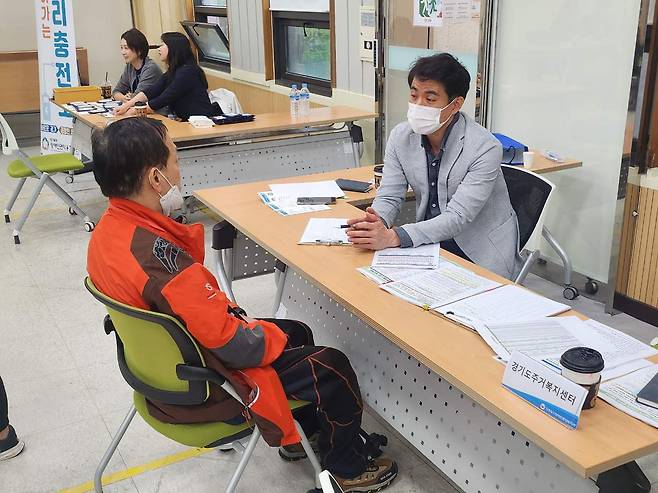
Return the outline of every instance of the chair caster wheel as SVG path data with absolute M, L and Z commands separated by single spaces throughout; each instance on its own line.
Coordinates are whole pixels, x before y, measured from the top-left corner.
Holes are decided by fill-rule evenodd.
M 4 215 L 5 223 L 10 223 L 10 218 L 9 214 L 6 214 Z
M 566 286 L 563 292 L 563 297 L 568 300 L 572 300 L 576 299 L 579 295 L 579 293 L 578 289 L 573 286 Z
M 72 184 L 74 181 L 74 176 L 72 175 L 67 175 L 65 178 L 65 182 L 69 184 Z
M 587 279 L 589 280 L 585 283 L 585 292 L 592 295 L 597 293 L 599 289 L 599 286 L 597 282 L 591 279 Z
M 14 242 L 16 245 L 20 244 L 20 239 L 18 235 L 15 235 L 14 238 Z
M 93 231 L 95 227 L 95 223 L 90 221 L 84 223 L 84 227 L 85 231 L 90 232 L 92 232 Z
M 72 215 L 77 215 L 77 212 L 71 207 L 69 207 L 68 210 L 69 214 Z

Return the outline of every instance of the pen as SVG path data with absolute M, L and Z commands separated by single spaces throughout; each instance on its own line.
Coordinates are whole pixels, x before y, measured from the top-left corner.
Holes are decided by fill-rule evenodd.
M 342 229 L 348 228 L 351 226 L 348 224 L 341 224 L 340 227 Z

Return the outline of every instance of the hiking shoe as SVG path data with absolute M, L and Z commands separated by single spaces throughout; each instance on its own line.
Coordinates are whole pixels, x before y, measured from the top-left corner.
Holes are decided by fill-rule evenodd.
M 16 456 L 21 453 L 24 447 L 24 442 L 18 439 L 14 429 L 10 424 L 8 436 L 4 439 L 0 441 L 0 461 L 10 459 Z
M 385 456 L 381 456 L 378 458 L 374 459 L 369 462 L 365 471 L 360 475 L 354 478 L 349 479 L 345 479 L 335 476 L 344 493 L 356 493 L 377 492 L 389 486 L 398 474 L 398 468 L 395 461 Z
M 283 460 L 291 462 L 306 459 L 307 455 L 301 443 L 283 446 L 279 448 L 279 455 Z M 319 454 L 319 448 L 318 444 L 319 434 L 315 433 L 308 439 L 316 456 Z

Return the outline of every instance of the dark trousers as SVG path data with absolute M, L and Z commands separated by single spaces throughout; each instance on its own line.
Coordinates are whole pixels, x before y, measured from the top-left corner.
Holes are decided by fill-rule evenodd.
M 3 382 L 0 376 L 0 431 L 4 430 L 9 424 L 8 417 L 8 405 L 7 398 Z
M 281 328 L 289 337 L 288 345 L 279 358 L 271 365 L 278 374 L 287 396 L 293 399 L 308 401 L 313 404 L 295 412 L 294 415 L 308 436 L 319 431 L 320 459 L 323 467 L 339 477 L 352 478 L 365 471 L 367 461 L 364 451 L 364 443 L 359 435 L 363 406 L 357 378 L 347 357 L 337 349 L 314 345 L 313 335 L 309 327 L 301 322 L 277 319 L 269 320 Z

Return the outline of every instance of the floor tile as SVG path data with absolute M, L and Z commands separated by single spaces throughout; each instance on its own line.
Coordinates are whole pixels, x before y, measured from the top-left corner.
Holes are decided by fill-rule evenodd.
M 25 434 L 23 428 L 16 426 L 26 444 L 24 451 L 13 459 L 0 463 L 0 491 L 10 493 L 43 493 L 56 491 L 81 484 L 93 479 L 94 472 L 111 438 L 100 416 L 92 416 L 61 426 L 43 429 Z M 110 473 L 125 469 L 125 465 L 119 456 L 115 456 L 106 470 Z M 48 416 L 48 409 L 42 409 L 41 419 L 52 424 L 57 423 L 55 416 Z M 130 488 L 116 491 L 136 491 Z
M 81 377 L 77 370 L 68 370 L 50 374 L 50 376 L 41 376 L 22 383 L 3 378 L 6 384 L 9 403 L 10 419 L 13 425 L 24 435 L 37 435 L 50 429 L 71 425 L 94 416 L 99 415 L 93 403 Z
M 189 447 L 179 444 L 160 434 L 145 423 L 138 414 L 136 414 L 119 446 L 118 451 L 126 463 L 131 467 L 144 464 L 160 458 L 181 452 L 189 449 Z M 103 413 L 102 417 L 110 434 L 114 435 L 122 422 L 132 402 L 131 400 L 126 400 L 122 407 L 114 411 Z

